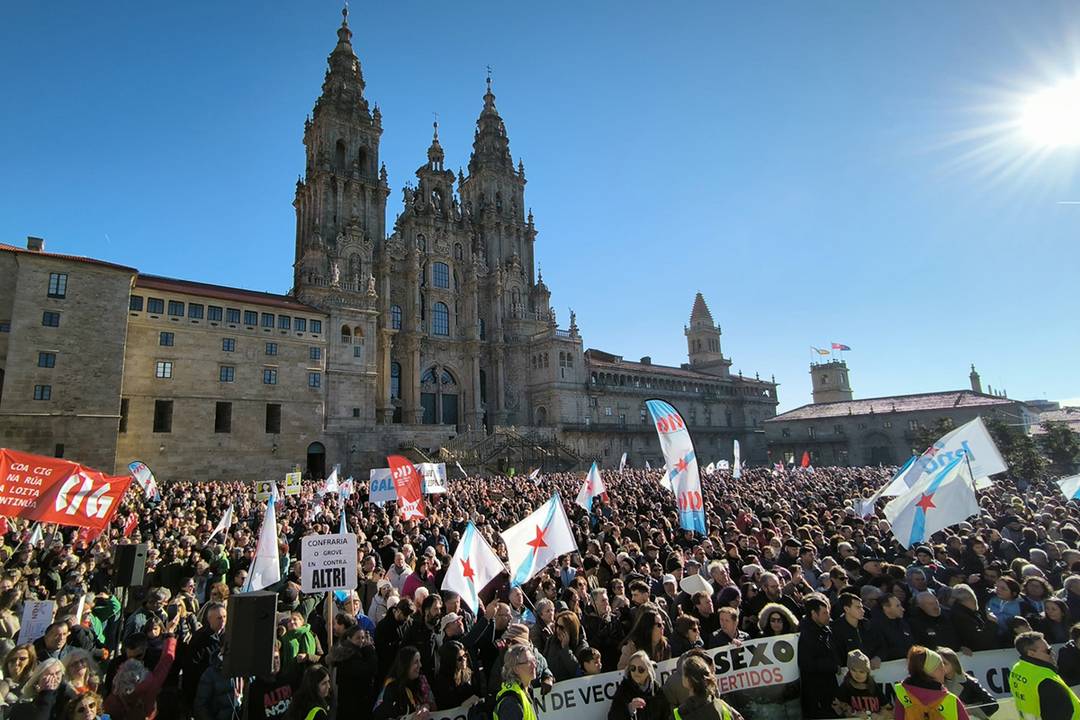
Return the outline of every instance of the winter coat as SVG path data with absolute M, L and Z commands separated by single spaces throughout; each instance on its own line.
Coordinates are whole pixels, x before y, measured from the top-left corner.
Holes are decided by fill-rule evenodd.
M 998 647 L 998 625 L 990 621 L 982 610 L 976 611 L 958 603 L 952 606 L 952 620 L 959 645 L 956 649 L 965 647 L 973 651 L 989 650 Z
M 951 614 L 947 609 L 942 608 L 940 614 L 936 617 L 929 616 L 920 608 L 916 606 L 911 615 L 910 624 L 915 643 L 933 649 L 940 647 L 959 649 L 959 637 L 952 621 Z
M 801 620 L 797 655 L 802 687 L 802 698 L 804 717 L 811 718 L 829 718 L 834 716 L 832 705 L 837 689 L 836 677 L 838 668 L 837 655 L 831 630 L 828 626 L 820 626 L 808 617 Z
M 337 690 L 337 717 L 342 718 L 363 717 L 370 713 L 374 704 L 377 678 L 377 660 L 374 645 L 358 647 L 349 640 L 344 640 L 334 645 L 328 657 L 328 663 L 335 678 L 335 686 Z
M 671 717 L 671 709 L 658 683 L 651 682 L 647 688 L 643 689 L 630 677 L 625 677 L 618 686 L 612 699 L 608 714 L 608 720 L 631 720 L 631 715 L 626 707 L 634 698 L 640 698 L 646 701 L 645 707 L 636 712 L 636 720 L 666 720 Z
M 901 683 L 905 690 L 921 703 L 925 705 L 937 705 L 949 692 L 943 686 L 933 681 L 927 684 L 909 677 Z M 904 707 L 900 701 L 895 699 L 894 704 L 895 720 L 922 720 L 918 718 L 907 718 Z M 963 702 L 958 700 L 957 705 L 958 714 L 956 720 L 969 720 L 969 715 Z
M 108 714 L 115 720 L 153 720 L 157 713 L 156 701 L 173 665 L 176 652 L 176 638 L 168 637 L 165 641 L 163 654 L 150 674 L 134 688 L 133 692 L 122 697 L 113 692 L 103 703 L 103 714 Z
M 998 711 L 998 705 L 993 695 L 985 688 L 978 681 L 973 675 L 968 674 L 963 676 L 956 676 L 946 681 L 945 687 L 960 699 L 968 708 L 968 712 L 972 717 L 984 720 Z
M 903 618 L 893 619 L 887 618 L 879 606 L 873 610 L 867 641 L 866 654 L 872 658 L 876 657 L 884 661 L 905 658 L 910 647 L 914 644 L 913 635 L 907 620 Z
M 309 625 L 303 625 L 295 629 L 287 631 L 281 638 L 280 662 L 282 670 L 290 668 L 296 661 L 299 655 L 304 654 L 310 657 L 316 653 L 317 648 L 316 639 Z
M 193 709 L 195 720 L 230 720 L 239 706 L 231 679 L 224 676 L 220 663 L 215 662 L 201 674 L 194 702 Z

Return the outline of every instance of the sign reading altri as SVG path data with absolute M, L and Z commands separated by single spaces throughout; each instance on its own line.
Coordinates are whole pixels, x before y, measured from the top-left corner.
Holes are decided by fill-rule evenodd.
M 341 590 L 354 590 L 357 584 L 357 540 L 353 533 L 345 534 L 315 535 L 306 536 L 302 539 L 301 554 L 301 584 L 303 593 L 320 593 Z

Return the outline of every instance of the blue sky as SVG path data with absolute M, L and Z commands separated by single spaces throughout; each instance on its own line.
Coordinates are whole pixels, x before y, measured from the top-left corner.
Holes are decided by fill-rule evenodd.
M 704 292 L 735 370 L 778 378 L 782 409 L 809 402 L 809 346 L 846 342 L 853 386 L 860 397 L 964 387 L 973 361 L 987 384 L 1020 398 L 1080 399 L 1077 272 L 1080 267 L 1080 206 L 1060 203 L 1080 200 L 1076 147 L 1037 152 L 1011 128 L 1028 94 L 1080 72 L 1080 6 L 1054 3 L 717 2 L 656 3 L 463 3 L 453 6 L 408 1 L 353 6 L 350 19 L 370 98 L 384 111 L 381 157 L 390 172 L 389 227 L 400 206 L 402 185 L 423 161 L 437 110 L 448 167 L 466 165 L 488 63 L 515 159 L 523 158 L 539 235 L 535 249 L 561 320 L 574 308 L 588 346 L 675 365 L 685 360 L 684 329 L 696 290 Z M 49 249 L 123 262 L 145 271 L 281 293 L 290 286 L 294 231 L 292 189 L 303 168 L 302 125 L 320 89 L 326 56 L 334 44 L 340 4 L 320 3 L 19 3 L 8 7 L 0 31 L 0 61 L 7 70 L 0 127 L 0 241 L 19 244 L 30 234 L 46 237 Z

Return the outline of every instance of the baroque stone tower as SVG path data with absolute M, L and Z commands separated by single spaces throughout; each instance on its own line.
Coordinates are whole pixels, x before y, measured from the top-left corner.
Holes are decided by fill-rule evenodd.
M 684 329 L 688 344 L 689 365 L 692 369 L 724 377 L 728 376 L 731 361 L 724 358 L 721 351 L 720 340 L 721 330 L 715 323 L 700 291 L 695 298 L 690 319 L 690 325 Z
M 850 385 L 847 365 L 845 361 L 839 360 L 831 360 L 827 362 L 811 364 L 812 392 L 813 404 L 853 400 L 853 392 Z
M 304 125 L 305 176 L 297 181 L 294 203 L 296 214 L 296 241 L 293 294 L 301 301 L 323 310 L 331 315 L 326 333 L 329 339 L 325 361 L 326 425 L 329 430 L 336 424 L 370 425 L 375 422 L 377 351 L 378 293 L 374 279 L 378 249 L 385 234 L 385 204 L 389 192 L 385 167 L 379 165 L 379 143 L 382 130 L 380 109 L 371 110 L 363 93 L 365 86 L 359 62 L 352 48 L 347 7 L 337 34 L 338 42 L 329 56 L 321 93 Z M 323 360 L 312 356 L 313 365 Z

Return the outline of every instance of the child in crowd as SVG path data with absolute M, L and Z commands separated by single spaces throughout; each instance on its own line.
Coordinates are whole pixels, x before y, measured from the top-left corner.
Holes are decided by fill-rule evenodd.
M 882 688 L 875 681 L 871 673 L 870 660 L 863 651 L 855 649 L 848 654 L 846 675 L 840 684 L 833 706 L 838 714 L 850 718 L 870 718 L 874 720 L 885 720 L 892 717 L 892 707 L 889 703 Z

